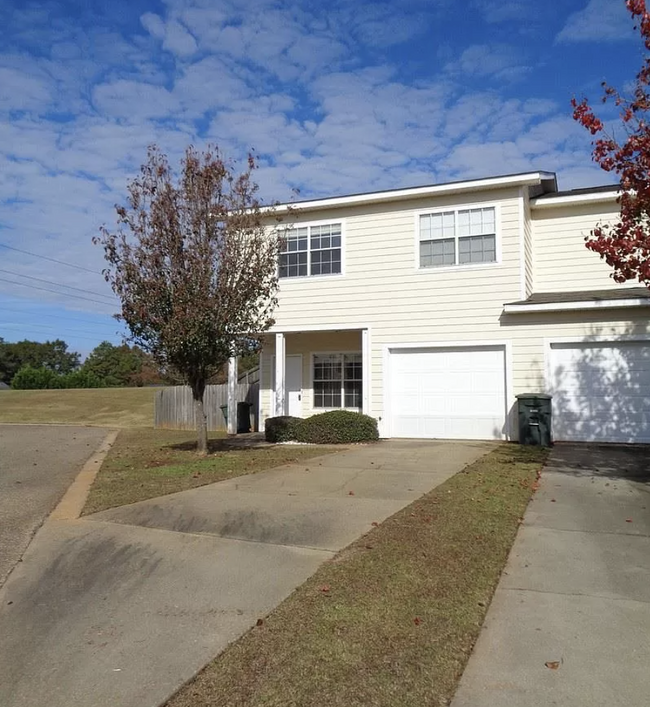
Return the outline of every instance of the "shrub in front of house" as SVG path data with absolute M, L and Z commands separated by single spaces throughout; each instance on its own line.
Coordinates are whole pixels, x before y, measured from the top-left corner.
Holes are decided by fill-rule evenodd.
M 341 444 L 373 441 L 378 439 L 377 421 L 370 416 L 346 410 L 336 410 L 315 415 L 305 419 L 301 419 L 295 430 L 295 439 L 300 442 L 315 444 Z
M 301 418 L 289 416 L 279 416 L 266 419 L 265 424 L 265 438 L 267 442 L 275 443 L 291 441 L 295 441 L 297 426 L 302 422 Z

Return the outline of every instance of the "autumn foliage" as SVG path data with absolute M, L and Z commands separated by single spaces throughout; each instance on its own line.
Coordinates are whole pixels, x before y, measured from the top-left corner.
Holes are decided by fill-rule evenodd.
M 650 107 L 650 19 L 645 0 L 626 0 L 626 4 L 645 48 L 645 57 L 632 89 L 626 96 L 604 81 L 602 103 L 613 102 L 619 111 L 625 139 L 617 139 L 607 131 L 605 124 L 596 114 L 587 99 L 573 100 L 573 117 L 595 137 L 593 159 L 606 171 L 616 174 L 620 183 L 620 219 L 614 224 L 599 224 L 587 238 L 586 247 L 599 254 L 614 270 L 612 277 L 619 283 L 635 279 L 650 288 L 650 126 L 648 122 Z
M 264 212 L 257 195 L 258 188 L 252 177 L 255 165 L 252 157 L 239 175 L 214 147 L 201 153 L 191 147 L 186 150 L 178 176 L 174 173 L 166 156 L 153 145 L 138 177 L 129 184 L 127 204 L 117 206 L 117 228 L 114 232 L 102 227 L 98 241 L 103 245 L 108 266 L 105 277 L 121 301 L 121 318 L 128 326 L 132 340 L 140 349 L 151 354 L 163 369 L 177 371 L 192 389 L 200 453 L 207 451 L 207 435 L 203 396 L 207 381 L 231 357 L 250 352 L 251 347 L 273 323 L 272 314 L 276 303 L 278 238 L 264 226 L 270 212 Z

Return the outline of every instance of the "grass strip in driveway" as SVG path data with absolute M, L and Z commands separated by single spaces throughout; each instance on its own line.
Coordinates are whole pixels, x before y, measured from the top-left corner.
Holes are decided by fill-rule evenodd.
M 472 649 L 542 465 L 547 455 L 543 449 L 504 444 L 368 533 L 322 567 L 273 612 L 211 663 L 168 702 L 166 707 L 412 707 L 448 705 Z
M 185 490 L 227 479 L 326 454 L 336 451 L 334 447 L 286 445 L 231 449 L 225 448 L 226 435 L 217 433 L 210 435 L 210 456 L 199 458 L 195 451 L 195 435 L 191 432 L 141 428 L 120 431 L 115 444 L 105 459 L 92 487 L 82 514 L 86 515 L 103 510 Z

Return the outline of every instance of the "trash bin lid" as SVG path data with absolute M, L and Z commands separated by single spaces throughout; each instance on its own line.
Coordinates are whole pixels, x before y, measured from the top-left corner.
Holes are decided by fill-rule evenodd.
M 515 396 L 518 399 L 526 399 L 531 398 L 548 399 L 548 400 L 552 399 L 552 395 L 547 394 L 543 393 L 526 393 L 522 394 L 519 394 Z

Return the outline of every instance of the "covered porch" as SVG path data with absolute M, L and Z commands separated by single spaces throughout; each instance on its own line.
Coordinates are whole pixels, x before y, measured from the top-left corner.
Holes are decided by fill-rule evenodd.
M 370 381 L 371 377 L 370 354 L 370 331 L 368 327 L 355 326 L 326 329 L 321 327 L 293 329 L 271 332 L 265 338 L 260 364 L 259 418 L 261 430 L 267 418 L 286 415 L 306 417 L 330 410 L 346 409 L 370 414 Z

